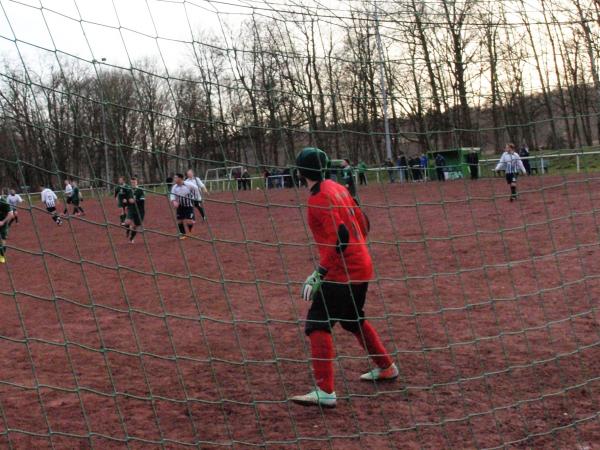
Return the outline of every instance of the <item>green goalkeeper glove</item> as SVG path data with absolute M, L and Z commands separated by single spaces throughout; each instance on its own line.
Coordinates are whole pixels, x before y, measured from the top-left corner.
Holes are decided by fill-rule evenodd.
M 302 298 L 306 301 L 313 301 L 321 286 L 323 278 L 323 275 L 319 271 L 315 271 L 310 275 L 308 276 L 304 283 L 302 287 Z

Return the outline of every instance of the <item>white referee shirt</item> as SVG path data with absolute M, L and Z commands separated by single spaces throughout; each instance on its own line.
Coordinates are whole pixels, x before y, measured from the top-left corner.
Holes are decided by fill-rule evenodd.
M 69 182 L 65 187 L 64 192 L 67 198 L 68 196 L 68 198 L 72 197 L 73 189 L 72 185 Z
M 192 184 L 197 188 L 198 196 L 195 200 L 201 201 L 202 199 L 202 190 L 205 189 L 205 185 L 199 177 L 194 177 L 196 178 L 187 178 L 184 183 L 187 184 Z
M 180 206 L 189 207 L 193 206 L 195 200 L 199 198 L 199 191 L 195 184 L 186 182 L 184 184 L 180 185 L 175 184 L 172 186 L 170 200 L 178 202 Z
M 504 170 L 508 174 L 515 174 L 519 172 L 523 174 L 527 173 L 525 168 L 519 155 L 515 153 L 504 152 L 499 161 L 495 169 L 497 171 Z
M 23 202 L 23 200 L 19 194 L 14 194 L 16 195 L 9 195 L 5 198 L 10 206 L 15 209 L 17 208 L 18 204 Z
M 56 194 L 50 189 L 49 188 L 45 188 L 41 193 L 41 198 L 42 202 L 46 205 L 47 208 L 55 207 L 57 198 Z

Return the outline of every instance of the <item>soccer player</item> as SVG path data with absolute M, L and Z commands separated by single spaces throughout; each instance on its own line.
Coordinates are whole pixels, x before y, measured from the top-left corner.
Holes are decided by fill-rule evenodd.
M 41 201 L 45 204 L 47 212 L 52 215 L 52 219 L 58 226 L 62 226 L 62 221 L 60 217 L 56 211 L 57 197 L 55 193 L 49 188 L 44 188 L 41 193 Z
M 82 197 L 76 181 L 72 181 L 72 190 L 71 201 L 73 205 L 73 214 L 77 216 L 82 216 L 86 214 L 80 204 Z
M 131 189 L 126 189 L 127 205 L 127 217 L 124 224 L 127 226 L 127 230 L 126 234 L 130 243 L 133 244 L 138 228 L 142 226 L 143 221 L 145 214 L 145 194 L 143 189 L 139 187 L 137 177 L 131 177 Z
M 65 179 L 64 182 L 65 187 L 64 191 L 65 199 L 65 207 L 63 211 L 63 215 L 68 215 L 68 205 L 72 203 L 73 188 L 71 184 L 69 179 Z
M 302 287 L 302 296 L 305 301 L 312 301 L 306 318 L 305 332 L 309 339 L 312 357 L 312 365 L 317 385 L 316 389 L 305 395 L 292 397 L 291 401 L 304 405 L 311 405 L 331 408 L 336 406 L 336 395 L 334 389 L 334 369 L 333 360 L 335 356 L 331 328 L 339 321 L 343 329 L 355 335 L 360 345 L 367 350 L 376 367 L 359 378 L 364 381 L 381 381 L 396 379 L 400 372 L 383 345 L 375 329 L 364 317 L 364 308 L 369 281 L 373 276 L 373 266 L 365 240 L 369 226 L 368 221 L 346 188 L 324 177 L 324 170 L 328 165 L 328 156 L 317 148 L 305 148 L 297 157 L 296 162 L 301 174 L 307 181 L 310 192 L 308 203 L 308 223 L 319 251 L 320 261 L 318 269 L 307 278 Z
M 5 247 L 8 236 L 9 227 L 10 223 L 14 217 L 14 212 L 12 208 L 8 202 L 1 197 L 0 198 L 0 264 L 6 263 L 6 247 Z
M 511 143 L 508 143 L 505 148 L 504 152 L 495 168 L 496 172 L 503 170 L 505 171 L 506 181 L 510 186 L 511 192 L 510 201 L 512 202 L 517 199 L 517 177 L 519 172 L 527 174 L 526 170 L 520 157 L 515 151 L 515 145 Z
M 343 183 L 346 187 L 354 199 L 356 196 L 356 189 L 354 177 L 354 170 L 351 165 L 349 159 L 343 159 L 342 166 L 343 170 L 342 171 L 342 179 Z
M 172 186 L 170 198 L 172 204 L 176 209 L 176 216 L 178 224 L 178 228 L 180 233 L 180 239 L 187 239 L 185 226 L 187 225 L 188 230 L 191 234 L 195 221 L 194 206 L 194 201 L 200 196 L 198 189 L 194 183 L 186 182 L 185 183 L 183 174 L 177 173 L 174 178 L 174 185 Z
M 9 204 L 13 213 L 13 216 L 7 225 L 11 226 L 12 222 L 18 223 L 18 212 L 17 208 L 19 204 L 23 202 L 23 200 L 21 196 L 17 194 L 15 190 L 11 189 L 8 196 L 6 198 L 7 203 Z
M 198 192 L 198 197 L 194 201 L 194 207 L 198 209 L 203 221 L 206 220 L 204 207 L 203 206 L 202 194 L 208 194 L 208 191 L 205 185 L 199 177 L 195 177 L 192 169 L 189 169 L 186 173 L 187 178 L 185 183 L 190 183 L 194 184 L 197 188 Z
M 117 200 L 117 206 L 120 210 L 120 222 L 121 226 L 125 226 L 125 221 L 127 214 L 126 208 L 127 206 L 127 200 L 125 197 L 127 186 L 125 182 L 125 178 L 122 176 L 118 176 L 118 183 L 114 191 L 114 196 Z

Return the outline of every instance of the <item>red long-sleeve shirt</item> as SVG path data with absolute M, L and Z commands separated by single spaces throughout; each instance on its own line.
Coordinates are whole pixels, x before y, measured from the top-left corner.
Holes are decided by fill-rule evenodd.
M 313 186 L 308 202 L 308 223 L 318 247 L 320 259 L 320 270 L 325 273 L 324 279 L 328 281 L 357 283 L 369 281 L 373 278 L 373 266 L 366 242 L 366 238 L 368 231 L 368 221 L 346 188 L 331 180 L 325 180 Z

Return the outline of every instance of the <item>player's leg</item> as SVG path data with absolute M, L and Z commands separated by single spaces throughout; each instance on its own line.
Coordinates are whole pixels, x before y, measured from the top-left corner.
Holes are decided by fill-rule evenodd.
M 186 223 L 188 230 L 188 231 L 191 235 L 195 222 L 195 214 L 193 206 L 189 207 L 186 211 Z
M 126 236 L 129 241 L 130 238 L 131 228 L 132 222 L 128 216 L 124 221 L 123 224 L 126 230 Z
M 129 239 L 130 243 L 134 243 L 134 240 L 137 234 L 137 229 L 141 226 L 142 222 L 142 218 L 140 214 L 136 211 L 135 211 L 131 218 L 127 218 L 130 222 L 129 229 Z
M 331 327 L 335 322 L 330 318 L 325 299 L 335 300 L 336 286 L 329 283 L 324 283 L 319 293 L 311 305 L 306 319 L 305 332 L 309 339 L 311 354 L 311 362 L 316 385 L 316 389 L 304 395 L 295 396 L 290 399 L 294 402 L 302 405 L 311 406 L 336 407 L 336 396 L 334 390 L 334 368 L 333 361 L 335 357 L 335 351 L 331 331 Z
M 6 262 L 6 241 L 8 237 L 8 224 L 4 224 L 0 229 L 0 263 L 3 263 L 2 264 Z
M 179 205 L 177 208 L 176 213 L 177 224 L 179 233 L 179 239 L 183 239 L 182 240 L 187 238 L 186 233 L 184 221 L 186 219 L 185 214 L 185 210 L 183 206 Z
M 125 220 L 127 216 L 127 212 L 125 207 L 121 207 L 121 213 L 119 217 L 120 217 L 120 224 L 123 226 L 125 226 Z
M 205 214 L 205 210 L 204 210 L 202 201 L 201 200 L 199 201 L 195 201 L 195 206 L 198 210 L 203 221 L 207 220 L 206 219 Z
M 398 374 L 398 370 L 391 357 L 382 342 L 379 335 L 370 322 L 364 319 L 364 308 L 368 287 L 368 283 L 358 283 L 339 286 L 344 289 L 343 293 L 337 294 L 344 300 L 339 302 L 340 307 L 334 311 L 335 317 L 340 319 L 340 324 L 344 330 L 354 334 L 359 344 L 367 351 L 369 356 L 376 365 L 375 369 L 362 375 L 360 379 L 364 381 L 385 380 L 389 380 L 397 378 Z
M 62 224 L 62 221 L 60 217 L 56 211 L 56 208 L 54 207 L 48 207 L 47 210 L 51 215 L 52 220 L 59 226 L 63 225 Z
M 510 201 L 513 202 L 517 197 L 516 179 L 516 175 L 514 174 L 506 174 L 506 178 L 507 184 L 509 184 L 511 192 Z

